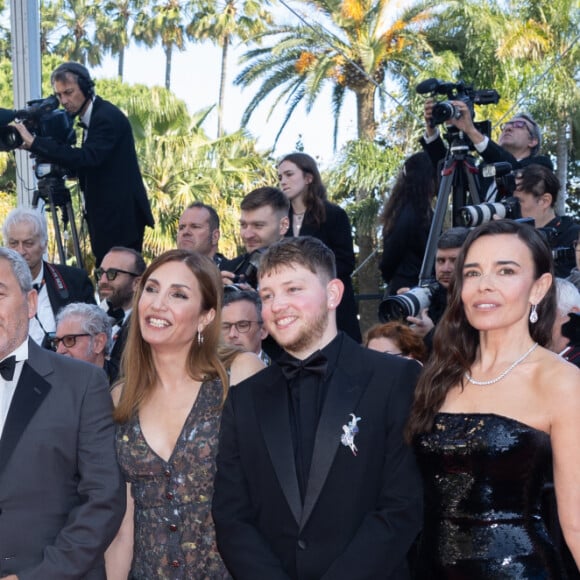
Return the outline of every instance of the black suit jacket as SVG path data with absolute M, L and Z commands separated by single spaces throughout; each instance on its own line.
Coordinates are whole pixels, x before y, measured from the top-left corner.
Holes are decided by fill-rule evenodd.
M 55 316 L 62 307 L 74 302 L 82 302 L 90 304 L 95 304 L 94 288 L 85 270 L 64 265 L 43 262 L 44 274 L 44 281 L 51 306 Z
M 105 373 L 93 365 L 42 349 L 29 339 L 29 360 L 24 364 L 0 441 L 0 577 L 16 573 L 20 580 L 105 580 L 103 553 L 119 528 L 125 509 L 125 487 L 115 457 L 112 405 Z
M 235 579 L 301 580 L 399 579 L 407 577 L 405 556 L 420 527 L 422 492 L 420 478 L 411 449 L 403 441 L 403 432 L 419 367 L 415 362 L 365 349 L 344 335 L 342 344 L 318 425 L 306 494 L 302 505 L 297 481 L 289 417 L 288 387 L 279 366 L 275 363 L 230 390 L 223 410 L 213 507 L 219 551 Z M 341 444 L 342 427 L 350 421 L 350 413 L 356 414 L 360 431 L 356 437 L 357 455 Z
M 109 249 L 114 246 L 132 247 L 140 252 L 145 225 L 153 226 L 154 222 L 139 168 L 132 131 L 127 117 L 111 103 L 96 96 L 94 101 L 87 138 L 80 148 L 58 143 L 51 138 L 36 137 L 31 148 L 33 153 L 74 171 L 78 178 L 85 197 L 86 215 L 93 252 L 99 264 Z
M 299 236 L 312 236 L 317 238 L 333 251 L 336 260 L 337 276 L 344 284 L 345 288 L 344 294 L 337 310 L 337 326 L 359 343 L 362 339 L 357 316 L 358 311 L 351 276 L 355 266 L 355 257 L 353 245 L 352 228 L 346 212 L 338 205 L 325 201 L 326 219 L 324 223 L 316 225 L 310 213 L 306 211 Z M 291 205 L 289 215 L 290 225 L 293 220 L 293 210 Z M 292 227 L 286 232 L 286 237 L 293 237 Z

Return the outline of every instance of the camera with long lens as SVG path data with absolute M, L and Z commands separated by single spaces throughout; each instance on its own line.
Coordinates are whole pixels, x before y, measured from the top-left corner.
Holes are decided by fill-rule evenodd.
M 470 111 L 472 118 L 474 117 L 474 105 L 495 104 L 499 103 L 500 95 L 493 89 L 489 89 L 475 90 L 472 85 L 466 84 L 463 80 L 456 83 L 446 82 L 437 79 L 431 78 L 419 83 L 416 89 L 419 94 L 446 95 L 448 100 L 439 101 L 433 106 L 432 113 L 432 117 L 430 123 L 432 127 L 444 123 L 450 119 L 460 119 L 461 113 L 451 101 L 461 101 L 465 103 Z
M 17 110 L 0 109 L 0 151 L 6 152 L 11 151 L 21 146 L 23 142 L 20 134 L 17 129 L 8 123 L 19 119 L 34 136 L 49 137 L 60 143 L 74 143 L 75 135 L 72 119 L 66 111 L 59 109 L 59 101 L 54 95 L 47 98 L 28 101 L 26 109 Z
M 542 235 L 549 245 L 552 252 L 552 256 L 555 264 L 574 264 L 575 260 L 575 249 L 571 246 L 563 246 L 559 245 L 559 233 L 556 227 L 541 227 L 536 230 Z
M 505 198 L 495 203 L 486 203 L 461 207 L 458 214 L 461 225 L 468 227 L 475 227 L 490 221 L 497 215 L 501 219 L 521 219 L 521 209 L 519 200 L 514 196 Z
M 383 299 L 379 305 L 378 315 L 380 322 L 384 323 L 395 320 L 405 320 L 407 316 L 419 317 L 422 310 L 430 306 L 432 297 L 439 285 L 437 282 L 431 282 L 421 286 L 417 286 L 402 294 L 390 296 Z

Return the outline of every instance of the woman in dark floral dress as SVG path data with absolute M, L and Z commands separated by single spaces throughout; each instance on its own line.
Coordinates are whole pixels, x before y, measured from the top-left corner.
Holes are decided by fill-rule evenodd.
M 216 549 L 214 529 L 210 513 L 221 407 L 228 382 L 236 383 L 261 369 L 263 365 L 255 355 L 247 353 L 225 356 L 219 347 L 221 299 L 221 278 L 215 264 L 199 254 L 174 249 L 157 258 L 142 276 L 135 299 L 136 322 L 130 329 L 124 357 L 124 378 L 114 393 L 117 403 L 115 418 L 119 424 L 116 443 L 119 462 L 129 488 L 127 514 L 118 536 L 107 552 L 107 573 L 109 580 L 121 579 L 148 580 L 160 579 L 183 580 L 221 579 L 230 577 Z M 225 369 L 230 366 L 230 382 Z

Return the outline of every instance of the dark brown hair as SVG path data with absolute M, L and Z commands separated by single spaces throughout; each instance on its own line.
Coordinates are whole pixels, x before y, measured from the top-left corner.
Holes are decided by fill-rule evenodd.
M 115 420 L 122 423 L 128 421 L 138 410 L 140 406 L 146 399 L 154 385 L 158 376 L 153 361 L 150 345 L 143 339 L 138 319 L 138 305 L 146 284 L 153 273 L 161 266 L 167 263 L 178 262 L 184 263 L 191 271 L 197 280 L 201 295 L 201 312 L 215 309 L 215 317 L 203 330 L 203 343 L 199 344 L 194 339 L 189 350 L 187 365 L 188 375 L 197 380 L 219 377 L 222 383 L 225 397 L 228 387 L 227 374 L 218 354 L 218 346 L 221 334 L 221 309 L 223 286 L 220 273 L 212 260 L 198 253 L 184 250 L 171 250 L 157 257 L 146 270 L 141 278 L 133 300 L 133 315 L 122 359 L 123 376 L 121 380 L 123 387 L 120 399 L 114 413 Z
M 466 256 L 473 243 L 481 237 L 507 234 L 516 236 L 529 248 L 534 265 L 534 280 L 538 280 L 545 273 L 553 274 L 552 252 L 543 238 L 532 226 L 509 220 L 491 221 L 476 228 L 470 233 L 458 256 L 455 266 L 455 274 L 449 290 L 447 308 L 435 331 L 432 355 L 427 363 L 416 387 L 415 397 L 406 431 L 406 435 L 408 442 L 416 435 L 430 430 L 435 416 L 443 403 L 449 390 L 456 385 L 462 384 L 464 376 L 475 360 L 479 343 L 479 332 L 470 325 L 466 317 L 461 297 L 463 286 L 463 268 Z M 528 330 L 533 340 L 544 346 L 549 343 L 556 312 L 556 295 L 555 286 L 553 282 L 548 291 L 537 307 L 538 320 L 536 324 L 528 323 Z
M 326 213 L 324 203 L 327 199 L 327 193 L 320 174 L 315 160 L 310 156 L 304 153 L 295 152 L 284 156 L 278 163 L 278 168 L 282 162 L 287 161 L 294 164 L 304 173 L 308 174 L 312 177 L 312 181 L 307 187 L 303 200 L 310 218 L 319 226 L 326 221 Z

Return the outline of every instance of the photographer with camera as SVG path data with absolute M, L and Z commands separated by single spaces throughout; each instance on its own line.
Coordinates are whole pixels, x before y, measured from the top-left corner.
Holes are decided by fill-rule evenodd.
M 153 227 L 154 221 L 138 164 L 132 131 L 127 117 L 113 104 L 95 95 L 94 84 L 87 69 L 83 65 L 73 62 L 62 63 L 52 72 L 51 81 L 54 93 L 63 107 L 71 117 L 78 117 L 83 131 L 82 145 L 78 148 L 49 137 L 34 136 L 23 123 L 14 124 L 22 138 L 21 148 L 28 150 L 37 157 L 62 165 L 78 176 L 86 207 L 86 216 L 92 248 L 98 266 L 109 249 L 114 246 L 126 246 L 141 252 L 145 226 Z
M 500 137 L 497 144 L 487 136 L 481 133 L 474 124 L 471 111 L 467 103 L 453 99 L 450 103 L 454 108 L 454 115 L 447 120 L 450 125 L 463 132 L 486 163 L 509 162 L 514 170 L 525 167 L 531 164 L 539 164 L 553 170 L 553 165 L 549 157 L 539 154 L 541 143 L 541 135 L 540 128 L 530 115 L 523 113 L 518 113 L 507 122 L 502 125 Z M 436 124 L 433 123 L 433 107 L 437 104 L 433 99 L 427 99 L 424 105 L 424 116 L 426 127 L 425 135 L 420 139 L 421 144 L 430 157 L 435 166 L 444 159 L 447 153 L 447 149 Z M 482 181 L 482 189 L 484 201 L 493 201 L 498 193 L 494 182 L 488 182 Z
M 516 188 L 513 196 L 519 200 L 521 218 L 533 218 L 535 227 L 542 230 L 554 252 L 554 264 L 556 277 L 566 278 L 575 266 L 573 244 L 580 232 L 580 225 L 576 224 L 569 216 L 557 216 L 554 210 L 560 188 L 560 182 L 554 173 L 545 167 L 538 165 L 530 165 L 516 172 Z

